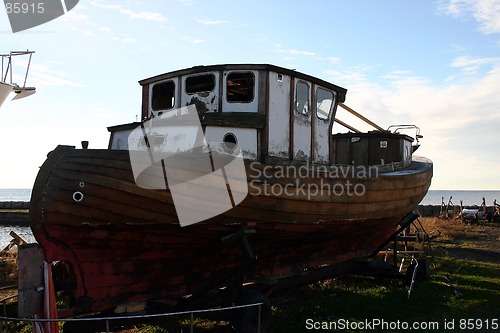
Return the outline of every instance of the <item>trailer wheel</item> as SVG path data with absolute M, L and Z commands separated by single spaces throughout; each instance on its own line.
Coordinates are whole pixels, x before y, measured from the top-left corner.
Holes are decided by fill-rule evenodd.
M 260 307 L 260 331 L 258 330 L 259 316 L 259 307 L 257 306 L 243 308 L 239 310 L 234 323 L 238 332 L 243 333 L 254 333 L 258 332 L 265 333 L 269 331 L 271 327 L 272 311 L 269 301 L 266 297 L 259 292 L 249 292 L 243 294 L 240 299 L 239 304 L 242 305 L 258 303 L 263 303 Z

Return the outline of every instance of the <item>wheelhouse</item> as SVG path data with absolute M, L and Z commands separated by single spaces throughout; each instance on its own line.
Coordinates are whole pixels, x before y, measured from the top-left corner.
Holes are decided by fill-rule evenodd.
M 306 161 L 318 163 L 333 163 L 333 145 L 331 130 L 337 106 L 345 100 L 346 89 L 305 74 L 273 65 L 216 65 L 214 66 L 200 66 L 163 74 L 139 81 L 142 88 L 142 104 L 141 117 L 143 121 L 160 116 L 170 111 L 190 105 L 195 105 L 207 143 L 214 142 L 226 143 L 236 150 L 242 152 L 244 158 L 264 162 L 275 159 Z M 136 149 L 130 146 L 127 139 L 132 130 L 137 127 L 139 122 L 107 128 L 111 133 L 109 149 Z

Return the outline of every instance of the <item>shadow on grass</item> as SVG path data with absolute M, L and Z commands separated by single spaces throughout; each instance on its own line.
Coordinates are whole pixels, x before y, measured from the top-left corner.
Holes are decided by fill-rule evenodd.
M 436 268 L 430 268 L 427 280 L 417 285 L 408 300 L 405 286 L 398 281 L 354 276 L 339 280 L 328 281 L 287 292 L 272 300 L 275 307 L 275 313 L 273 333 L 306 331 L 315 332 L 310 323 L 315 322 L 327 323 L 334 322 L 338 324 L 347 320 L 351 322 L 363 322 L 375 319 L 396 323 L 397 321 L 410 323 L 433 322 L 437 325 L 427 330 L 419 328 L 418 332 L 450 332 L 444 328 L 444 324 L 466 318 L 491 320 L 500 316 L 498 301 L 500 297 L 500 279 L 498 265 L 494 264 L 446 257 L 436 257 Z M 345 332 L 361 332 L 388 331 L 379 326 L 372 330 L 341 330 Z M 396 329 L 390 332 L 405 331 Z

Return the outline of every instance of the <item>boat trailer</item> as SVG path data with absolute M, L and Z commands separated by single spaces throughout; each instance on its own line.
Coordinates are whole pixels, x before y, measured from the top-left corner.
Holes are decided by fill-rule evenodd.
M 240 248 L 242 255 L 242 265 L 236 270 L 206 281 L 196 292 L 183 298 L 173 306 L 166 301 L 156 301 L 145 304 L 130 304 L 122 307 L 123 314 L 117 316 L 116 311 L 111 317 L 100 317 L 94 319 L 105 321 L 109 332 L 109 322 L 117 319 L 138 318 L 145 318 L 150 315 L 159 316 L 192 313 L 216 310 L 231 309 L 236 312 L 234 321 L 238 328 L 238 332 L 268 332 L 272 316 L 271 306 L 268 297 L 275 292 L 324 280 L 341 277 L 349 274 L 382 277 L 396 278 L 406 282 L 409 296 L 417 279 L 425 277 L 426 269 L 425 251 L 430 249 L 430 240 L 435 237 L 427 234 L 418 220 L 419 214 L 412 210 L 399 223 L 399 227 L 395 233 L 369 257 L 340 263 L 302 270 L 298 272 L 256 280 L 252 283 L 243 283 L 245 274 L 258 259 L 254 255 L 249 239 L 256 231 L 247 227 L 241 228 L 238 232 L 222 237 L 221 242 L 234 244 Z M 53 282 L 51 265 L 44 262 L 43 250 L 37 243 L 19 246 L 18 318 L 1 317 L 0 320 L 12 320 L 27 321 L 52 323 L 59 321 L 51 318 L 61 318 L 60 311 L 55 304 L 55 293 L 66 287 Z M 65 323 L 65 332 L 79 324 L 77 319 L 59 319 Z M 407 258 L 412 258 L 405 274 L 402 267 Z M 410 243 L 420 244 L 418 249 L 409 247 Z M 417 227 L 415 233 L 410 233 L 410 225 Z M 33 273 L 33 267 L 39 267 L 38 275 Z M 376 260 L 375 256 L 384 256 L 384 260 Z M 390 256 L 394 257 L 392 263 L 387 260 Z M 57 332 L 54 325 L 50 332 Z M 398 264 L 399 256 L 403 256 L 400 264 Z M 40 318 L 40 313 L 46 313 Z

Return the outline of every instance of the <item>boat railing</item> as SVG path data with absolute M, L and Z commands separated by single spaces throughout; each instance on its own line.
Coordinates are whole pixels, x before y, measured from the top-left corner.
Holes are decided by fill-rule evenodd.
M 0 305 L 3 306 L 3 316 L 0 316 L 0 333 L 4 333 L 3 326 L 3 322 L 6 321 L 34 323 L 48 323 L 55 322 L 59 323 L 74 322 L 104 322 L 106 330 L 104 331 L 107 333 L 111 332 L 110 329 L 110 322 L 114 321 L 123 320 L 145 319 L 177 316 L 190 315 L 190 332 L 194 332 L 194 316 L 201 314 L 246 309 L 254 307 L 258 307 L 256 333 L 260 333 L 262 320 L 262 308 L 263 302 L 259 302 L 241 305 L 237 305 L 226 307 L 182 311 L 148 314 L 133 314 L 121 316 L 86 317 L 74 318 L 26 318 L 8 317 L 7 315 L 6 302 L 13 299 L 17 298 L 18 294 L 0 299 Z
M 9 77 L 9 82 L 7 83 L 13 84 L 13 63 L 12 58 L 16 56 L 29 55 L 29 59 L 26 68 L 24 82 L 22 87 L 25 87 L 29 70 L 32 56 L 36 52 L 27 50 L 25 51 L 12 51 L 8 54 L 0 54 L 2 65 L 2 71 L 1 82 L 7 82 L 7 77 Z
M 415 130 L 415 136 L 414 136 L 417 143 L 418 145 L 419 139 L 423 139 L 423 135 L 420 134 L 420 129 L 418 126 L 411 124 L 406 124 L 402 125 L 391 125 L 387 130 L 387 132 L 399 133 L 400 130 Z

